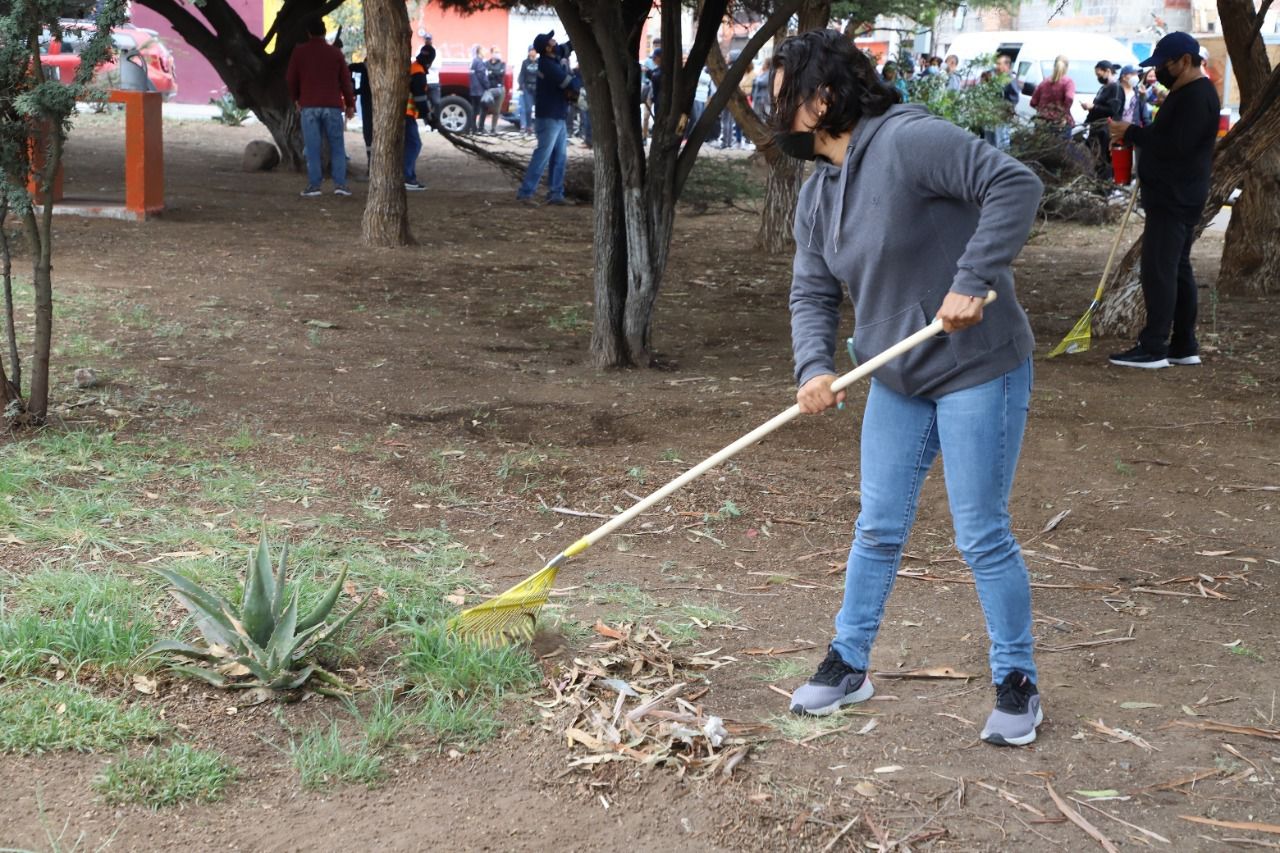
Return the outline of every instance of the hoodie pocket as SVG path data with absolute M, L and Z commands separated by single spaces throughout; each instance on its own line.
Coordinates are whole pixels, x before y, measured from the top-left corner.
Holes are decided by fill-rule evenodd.
M 927 385 L 930 379 L 943 375 L 956 367 L 957 358 L 944 333 L 939 333 L 908 352 L 890 361 L 876 371 L 875 375 L 896 390 L 910 395 L 914 389 Z M 855 325 L 854 348 L 859 364 L 863 363 L 930 324 L 933 318 L 927 313 L 922 303 L 914 303 L 909 308 L 887 317 Z

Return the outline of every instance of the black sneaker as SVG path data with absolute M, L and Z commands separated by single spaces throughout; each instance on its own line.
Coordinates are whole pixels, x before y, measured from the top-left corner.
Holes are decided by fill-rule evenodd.
M 1181 351 L 1171 348 L 1168 356 L 1168 360 L 1171 365 L 1190 366 L 1201 365 L 1202 361 L 1197 350 L 1193 349 L 1185 351 Z
M 1035 683 L 1023 673 L 1015 670 L 1009 673 L 997 688 L 996 704 L 983 729 L 980 736 L 983 741 L 999 746 L 1019 746 L 1031 743 L 1036 739 L 1036 728 L 1043 720 L 1040 698 Z
M 340 196 L 348 197 L 352 195 L 351 189 L 345 185 L 340 185 L 335 187 L 333 191 L 335 195 Z
M 308 185 L 300 194 L 301 197 L 317 197 L 321 195 L 322 191 L 320 187 L 312 185 Z
M 407 181 L 403 183 L 406 191 L 413 192 L 419 192 L 427 190 L 426 186 L 417 181 Z
M 1170 360 L 1165 356 L 1158 356 L 1146 351 L 1140 344 L 1125 352 L 1114 354 L 1109 357 L 1109 363 L 1119 366 L 1147 369 L 1155 369 L 1166 368 L 1170 366 Z
M 815 673 L 808 681 L 793 692 L 790 702 L 790 709 L 793 714 L 802 715 L 824 716 L 835 712 L 844 706 L 866 701 L 874 694 L 874 687 L 865 672 L 848 666 L 832 645 Z

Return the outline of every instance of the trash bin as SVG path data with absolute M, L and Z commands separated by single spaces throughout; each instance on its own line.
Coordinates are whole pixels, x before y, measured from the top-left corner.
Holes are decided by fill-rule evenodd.
M 128 91 L 155 91 L 154 87 L 149 78 L 145 59 L 136 48 L 118 49 L 118 65 L 120 80 L 119 88 Z

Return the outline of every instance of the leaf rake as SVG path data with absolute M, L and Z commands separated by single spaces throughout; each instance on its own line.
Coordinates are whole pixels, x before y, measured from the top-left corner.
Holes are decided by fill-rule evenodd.
M 461 612 L 450 620 L 449 629 L 456 635 L 489 644 L 501 644 L 531 637 L 535 628 L 537 613 L 547 601 L 558 570 L 566 562 L 712 468 L 727 460 L 798 416 L 801 410 L 797 403 L 690 469 L 578 540 L 553 558 L 538 572 L 491 599 Z M 942 321 L 935 319 L 932 323 L 833 381 L 831 391 L 840 391 L 873 372 L 887 362 L 907 352 L 944 331 Z M 989 291 L 984 304 L 990 304 L 996 297 L 995 291 Z
M 1100 303 L 1111 271 L 1114 259 L 1128 223 L 1138 194 L 1138 183 L 1135 181 L 1122 222 L 1114 240 L 1099 283 L 1091 304 L 1066 336 L 1047 354 L 1047 358 L 1052 358 L 1062 354 L 1068 354 L 1089 351 L 1091 344 L 1091 331 L 1093 315 Z

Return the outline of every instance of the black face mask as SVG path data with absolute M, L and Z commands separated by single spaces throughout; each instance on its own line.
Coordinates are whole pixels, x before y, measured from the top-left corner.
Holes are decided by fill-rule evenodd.
M 1162 65 L 1156 69 L 1156 78 L 1158 83 L 1165 88 L 1171 88 L 1176 83 L 1177 77 L 1174 73 L 1170 71 L 1167 65 Z
M 792 158 L 807 161 L 814 161 L 817 156 L 815 148 L 816 138 L 814 132 L 802 132 L 775 133 L 774 138 L 775 143 L 783 153 Z

